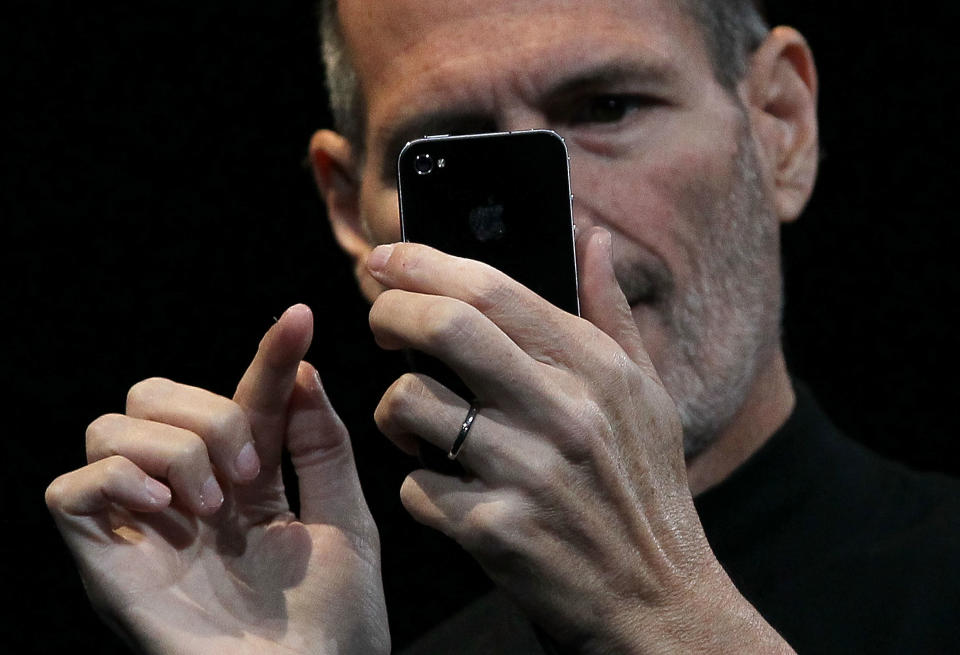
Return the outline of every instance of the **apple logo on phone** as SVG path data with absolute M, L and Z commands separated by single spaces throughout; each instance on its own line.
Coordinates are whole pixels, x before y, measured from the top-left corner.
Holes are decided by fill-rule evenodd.
M 486 242 L 501 239 L 506 231 L 506 224 L 503 217 L 505 209 L 503 204 L 496 202 L 492 197 L 487 199 L 486 203 L 471 209 L 468 219 L 470 227 L 476 239 L 481 242 Z

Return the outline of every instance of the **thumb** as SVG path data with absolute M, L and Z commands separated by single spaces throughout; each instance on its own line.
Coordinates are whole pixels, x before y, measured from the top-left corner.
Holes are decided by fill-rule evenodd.
M 301 362 L 289 406 L 286 442 L 299 483 L 301 520 L 306 523 L 332 524 L 359 535 L 370 538 L 377 533 L 362 492 L 355 464 L 348 431 L 330 404 L 315 368 L 307 362 Z
M 581 315 L 617 342 L 630 358 L 634 362 L 655 379 L 659 378 L 647 352 L 627 301 L 616 279 L 612 259 L 611 234 L 600 227 L 592 227 L 577 238 L 581 308 Z

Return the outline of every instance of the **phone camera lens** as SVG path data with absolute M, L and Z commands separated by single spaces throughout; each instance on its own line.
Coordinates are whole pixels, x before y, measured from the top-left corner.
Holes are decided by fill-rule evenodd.
M 419 175 L 426 175 L 432 172 L 434 167 L 434 163 L 431 155 L 423 153 L 416 156 L 414 162 L 414 167 Z

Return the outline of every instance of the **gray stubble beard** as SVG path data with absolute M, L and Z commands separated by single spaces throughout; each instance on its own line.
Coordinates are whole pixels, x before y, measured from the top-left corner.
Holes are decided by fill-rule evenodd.
M 706 184 L 693 191 L 691 210 L 706 220 L 705 238 L 695 262 L 695 274 L 691 284 L 672 301 L 664 316 L 674 341 L 659 372 L 667 390 L 677 405 L 684 431 L 684 451 L 688 460 L 702 452 L 717 438 L 746 401 L 757 375 L 779 344 L 783 294 L 779 258 L 779 225 L 760 185 L 757 157 L 745 115 L 739 132 L 732 182 L 726 193 Z

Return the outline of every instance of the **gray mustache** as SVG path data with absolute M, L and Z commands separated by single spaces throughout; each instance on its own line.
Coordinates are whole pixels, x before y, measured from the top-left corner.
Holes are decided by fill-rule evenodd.
M 654 304 L 663 301 L 671 295 L 675 286 L 674 278 L 662 263 L 654 261 L 614 261 L 614 270 L 618 283 L 631 306 L 638 303 Z

